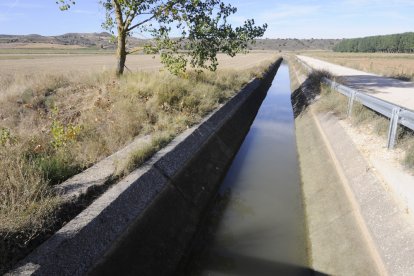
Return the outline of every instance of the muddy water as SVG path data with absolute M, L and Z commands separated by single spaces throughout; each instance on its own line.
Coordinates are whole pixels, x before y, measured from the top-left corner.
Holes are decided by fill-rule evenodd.
M 304 271 L 300 267 L 306 266 L 307 261 L 306 239 L 300 180 L 295 138 L 293 113 L 290 98 L 290 82 L 288 65 L 282 64 L 254 121 L 221 186 L 220 191 L 207 218 L 206 225 L 200 234 L 185 275 L 275 275 L 275 273 Z

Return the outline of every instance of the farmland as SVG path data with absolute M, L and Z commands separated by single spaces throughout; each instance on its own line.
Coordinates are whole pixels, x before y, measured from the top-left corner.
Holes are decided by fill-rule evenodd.
M 70 50 L 68 54 L 60 54 L 61 50 L 39 49 L 27 49 L 7 50 L 3 49 L 0 53 L 0 76 L 4 78 L 5 76 L 34 74 L 41 72 L 42 74 L 57 73 L 66 74 L 70 72 L 79 71 L 84 73 L 89 72 L 100 72 L 114 69 L 115 65 L 115 57 L 112 51 L 106 51 L 102 53 L 87 54 L 87 49 Z M 273 55 L 271 52 L 253 52 L 247 55 L 240 55 L 234 59 L 224 55 L 219 55 L 220 68 L 227 68 L 244 69 L 250 67 L 267 59 Z M 144 70 L 156 70 L 162 67 L 158 56 L 144 55 L 133 55 L 128 56 L 126 65 L 131 71 Z M 81 51 L 86 54 L 78 54 Z
M 414 54 L 380 53 L 343 53 L 323 51 L 317 51 L 311 52 L 309 51 L 302 54 L 305 55 L 355 69 L 376 74 L 404 80 L 414 80 Z

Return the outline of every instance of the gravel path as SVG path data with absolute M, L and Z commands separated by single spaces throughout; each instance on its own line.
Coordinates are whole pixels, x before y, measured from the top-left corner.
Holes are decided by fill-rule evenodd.
M 414 83 L 402 81 L 369 73 L 334 64 L 305 56 L 296 56 L 301 60 L 313 68 L 320 70 L 326 70 L 337 76 L 341 76 L 348 86 L 365 92 L 376 97 L 389 102 L 414 111 Z

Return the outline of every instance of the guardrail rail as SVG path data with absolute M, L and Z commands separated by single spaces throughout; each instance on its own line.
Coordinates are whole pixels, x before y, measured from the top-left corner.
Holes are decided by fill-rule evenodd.
M 368 108 L 381 114 L 389 119 L 390 123 L 388 133 L 387 145 L 388 149 L 393 149 L 396 143 L 398 123 L 414 131 L 414 112 L 401 106 L 388 102 L 367 94 L 367 93 L 360 90 L 354 89 L 324 77 L 322 80 L 325 84 L 329 86 L 334 90 L 349 98 L 348 99 L 347 115 L 349 118 L 352 114 L 353 103 L 356 101 Z M 298 61 L 308 72 L 312 72 L 314 69 L 307 64 L 307 63 L 296 57 Z

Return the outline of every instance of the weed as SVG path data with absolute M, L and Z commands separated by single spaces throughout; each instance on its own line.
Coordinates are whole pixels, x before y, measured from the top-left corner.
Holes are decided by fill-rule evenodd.
M 70 124 L 66 126 L 65 126 L 60 122 L 56 120 L 52 121 L 51 130 L 52 139 L 51 143 L 54 148 L 57 149 L 61 148 L 65 146 L 70 142 L 71 142 L 75 141 L 81 130 L 81 126 L 75 126 Z
M 1 128 L 0 131 L 0 146 L 5 146 L 14 142 L 15 142 L 15 139 L 11 134 L 10 130 L 7 128 Z
M 76 160 L 69 151 L 60 149 L 52 155 L 41 155 L 37 156 L 34 160 L 35 164 L 39 168 L 43 175 L 43 178 L 47 180 L 50 183 L 56 184 L 60 183 L 64 181 L 70 177 L 78 173 L 82 170 L 82 166 L 76 162 Z
M 128 159 L 125 164 L 122 164 L 118 166 L 116 174 L 120 176 L 125 175 L 131 172 L 137 168 L 150 158 L 155 153 L 164 147 L 175 137 L 174 133 L 166 131 L 167 132 L 162 132 L 154 134 L 149 143 L 145 143 L 141 145 L 134 151 L 130 155 Z

